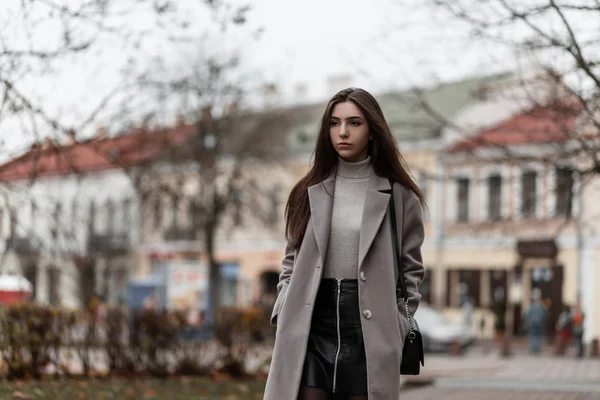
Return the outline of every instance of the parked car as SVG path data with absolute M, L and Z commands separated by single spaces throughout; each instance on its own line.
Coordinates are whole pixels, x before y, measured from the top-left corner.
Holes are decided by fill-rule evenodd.
M 451 321 L 443 314 L 429 306 L 427 303 L 421 303 L 415 315 L 416 320 L 420 329 L 423 339 L 425 352 L 447 352 L 451 350 L 453 343 L 458 343 L 464 350 L 474 343 L 474 336 L 473 329 L 465 324 Z

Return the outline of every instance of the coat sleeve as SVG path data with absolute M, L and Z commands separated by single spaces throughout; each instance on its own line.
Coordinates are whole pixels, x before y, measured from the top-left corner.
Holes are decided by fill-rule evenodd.
M 277 287 L 277 296 L 270 319 L 271 326 L 276 326 L 277 321 L 277 317 L 283 305 L 292 273 L 294 264 L 296 251 L 288 241 L 285 251 L 285 255 L 282 261 L 283 270 L 279 276 L 279 281 Z
M 426 271 L 424 267 L 421 248 L 424 240 L 423 210 L 418 197 L 411 192 L 412 196 L 409 196 L 403 208 L 403 222 L 401 236 L 402 234 L 401 261 L 406 281 L 408 296 L 408 304 L 411 314 L 414 315 L 419 305 L 421 295 L 419 292 L 419 288 L 425 276 Z M 403 305 L 398 305 L 405 309 Z

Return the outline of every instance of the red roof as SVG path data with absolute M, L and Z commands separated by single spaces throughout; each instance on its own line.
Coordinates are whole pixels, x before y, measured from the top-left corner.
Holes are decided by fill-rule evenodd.
M 573 130 L 580 114 L 580 107 L 562 104 L 555 104 L 547 106 L 536 106 L 522 113 L 513 116 L 494 127 L 483 130 L 474 136 L 463 140 L 448 147 L 446 151 L 451 153 L 469 151 L 483 147 L 501 147 L 530 144 L 553 143 L 563 142 L 572 138 Z
M 65 175 L 70 173 L 98 171 L 134 165 L 151 159 L 170 147 L 182 144 L 194 130 L 191 125 L 183 125 L 175 128 L 156 131 L 139 131 L 123 136 L 108 138 L 97 138 L 89 141 L 67 145 L 51 144 L 47 146 L 34 146 L 26 153 L 0 166 L 0 181 L 10 181 L 45 176 L 54 176 Z

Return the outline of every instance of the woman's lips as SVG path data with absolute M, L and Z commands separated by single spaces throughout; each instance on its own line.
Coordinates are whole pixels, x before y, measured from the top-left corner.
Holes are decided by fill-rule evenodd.
M 352 145 L 350 143 L 342 142 L 338 144 L 338 147 L 341 148 L 348 148 Z

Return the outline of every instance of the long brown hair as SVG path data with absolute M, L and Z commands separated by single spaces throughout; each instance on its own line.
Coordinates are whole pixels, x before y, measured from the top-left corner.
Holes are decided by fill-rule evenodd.
M 338 155 L 331 142 L 330 135 L 330 120 L 332 111 L 336 104 L 343 102 L 350 101 L 360 109 L 366 118 L 372 140 L 370 140 L 368 150 L 371 157 L 371 163 L 376 174 L 401 184 L 410 189 L 417 195 L 422 205 L 426 205 L 423 193 L 411 177 L 410 170 L 400 152 L 396 141 L 392 134 L 381 109 L 375 98 L 365 90 L 358 88 L 347 88 L 334 95 L 328 103 L 322 118 L 316 144 L 312 166 L 308 172 L 293 188 L 289 196 L 285 211 L 287 240 L 296 248 L 300 248 L 310 216 L 310 208 L 308 196 L 308 187 L 323 181 L 332 173 L 338 162 Z

